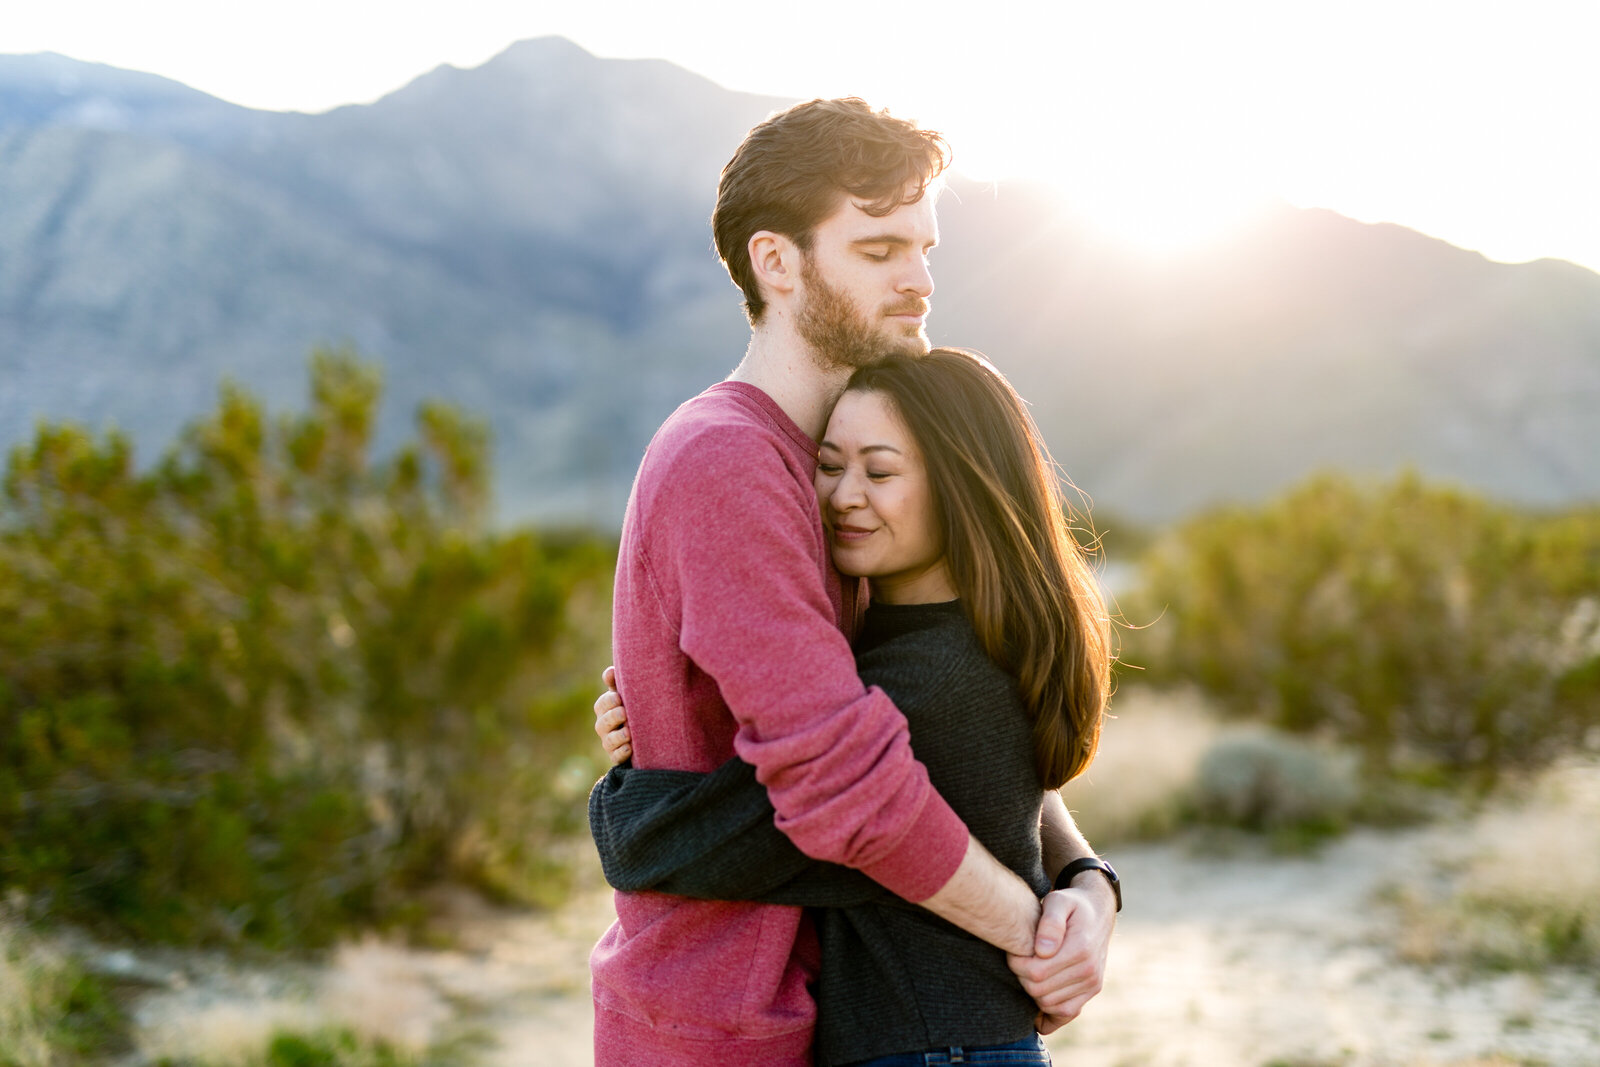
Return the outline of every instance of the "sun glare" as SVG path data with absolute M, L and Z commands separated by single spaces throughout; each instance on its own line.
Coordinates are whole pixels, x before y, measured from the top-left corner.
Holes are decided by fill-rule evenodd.
M 1198 180 L 1194 177 L 1164 170 L 1137 177 L 1077 179 L 1066 174 L 1057 183 L 1066 201 L 1066 211 L 1108 242 L 1135 254 L 1151 258 L 1169 258 L 1200 250 L 1241 230 L 1272 202 L 1267 197 L 1224 184 Z
M 1142 257 L 1155 259 L 1186 255 L 1231 235 L 1277 201 L 1242 135 L 1218 121 L 1201 122 L 1199 116 L 1149 105 L 1115 113 L 1109 104 L 1099 109 L 1063 110 L 1042 128 L 1036 113 L 1021 112 L 994 118 L 974 108 L 963 113 L 948 105 L 951 142 L 958 146 L 957 167 L 973 176 L 990 179 L 1027 175 L 1061 191 L 1064 211 L 1108 244 Z M 1165 99 L 1172 94 L 1147 87 L 1149 94 Z

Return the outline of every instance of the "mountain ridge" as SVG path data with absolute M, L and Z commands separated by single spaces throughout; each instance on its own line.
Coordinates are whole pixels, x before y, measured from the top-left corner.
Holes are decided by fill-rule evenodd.
M 123 425 L 147 459 L 232 376 L 278 407 L 299 404 L 311 345 L 347 342 L 384 365 L 389 389 L 380 439 L 394 440 L 421 399 L 440 395 L 488 417 L 497 439 L 498 492 L 507 518 L 614 523 L 645 440 L 672 407 L 730 371 L 748 338 L 737 295 L 711 250 L 708 220 L 718 172 L 748 127 L 788 101 L 731 92 L 663 60 L 599 60 L 567 40 L 520 41 L 478 68 L 436 67 L 375 102 L 311 114 L 246 109 L 162 78 L 95 65 L 72 83 L 73 59 L 0 56 L 0 445 L 23 439 L 39 416 Z M 1600 498 L 1600 286 L 1600 275 L 1557 259 L 1508 266 L 1393 224 L 1363 224 L 1323 210 L 1281 207 L 1201 254 L 1156 261 L 1118 251 L 1041 187 L 979 185 L 955 175 L 942 204 L 930 338 L 985 350 L 1028 397 L 1059 461 L 1101 504 L 1145 520 L 1166 520 L 1221 501 L 1257 499 L 1321 466 L 1378 474 L 1403 466 L 1518 502 L 1544 505 Z

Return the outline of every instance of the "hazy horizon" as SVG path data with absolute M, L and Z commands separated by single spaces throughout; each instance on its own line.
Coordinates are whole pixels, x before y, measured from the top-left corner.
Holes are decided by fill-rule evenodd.
M 1579 3 L 1524 4 L 1512 12 L 1464 12 L 1423 3 L 1315 5 L 1293 9 L 1237 2 L 1196 11 L 1170 4 L 1124 4 L 1114 11 L 1067 3 L 1045 11 L 1004 3 L 990 7 L 982 21 L 916 17 L 820 2 L 800 21 L 719 1 L 688 27 L 647 4 L 536 7 L 482 0 L 453 8 L 448 19 L 397 18 L 368 0 L 280 5 L 269 18 L 184 0 L 160 0 L 135 12 L 87 0 L 14 13 L 0 36 L 0 53 L 46 52 L 162 75 L 241 106 L 314 112 L 378 99 L 441 65 L 476 67 L 521 39 L 561 35 L 601 58 L 663 58 L 731 90 L 786 97 L 856 94 L 949 135 L 962 173 L 980 179 L 1024 179 L 1056 185 L 1109 236 L 1157 257 L 1225 233 L 1274 200 L 1329 209 L 1365 222 L 1392 221 L 1505 263 L 1557 257 L 1600 271 L 1600 213 L 1592 208 L 1592 190 L 1600 186 L 1600 144 L 1577 135 L 1600 92 L 1600 72 L 1583 56 L 1600 12 Z M 781 30 L 783 47 L 760 46 Z

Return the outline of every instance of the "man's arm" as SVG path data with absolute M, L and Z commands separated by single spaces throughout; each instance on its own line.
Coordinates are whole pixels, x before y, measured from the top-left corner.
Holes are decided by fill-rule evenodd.
M 926 909 L 1008 953 L 1008 959 L 1032 959 L 1041 917 L 1041 903 L 1022 879 L 1003 865 L 970 833 L 968 847 L 956 872 L 934 895 L 920 902 Z
M 879 688 L 866 689 L 856 674 L 854 657 L 837 625 L 819 564 L 815 504 L 806 488 L 802 499 L 774 444 L 769 455 L 700 449 L 672 466 L 682 509 L 651 517 L 661 535 L 651 561 L 657 582 L 676 583 L 680 596 L 679 648 L 715 681 L 739 724 L 734 749 L 755 767 L 776 811 L 776 824 L 806 855 L 860 869 L 904 899 L 924 904 L 986 941 L 1015 952 L 1030 952 L 1037 904 L 1024 882 L 988 855 L 929 783 L 926 770 L 911 753 L 905 720 Z M 1022 914 L 1001 916 L 1015 906 Z
M 732 899 L 807 906 L 851 907 L 887 898 L 886 891 L 855 870 L 806 858 L 772 823 L 772 807 L 751 766 L 735 758 L 710 774 L 615 767 L 593 787 L 589 801 L 590 824 L 607 882 L 624 891 L 648 890 L 707 899 Z M 1031 953 L 1040 904 L 1020 878 L 992 878 L 990 869 L 1000 864 L 975 839 L 953 878 L 921 906 L 965 929 L 986 929 L 1004 941 L 1000 948 Z
M 1110 941 L 1116 920 L 1116 898 L 1106 878 L 1096 871 L 1078 873 L 1068 888 L 1054 891 L 1044 898 L 1033 954 L 1008 954 L 1008 962 L 1025 989 L 1040 1006 L 1041 1016 L 1036 1025 L 1046 1034 L 1073 1020 L 1102 987 Z M 1057 791 L 1047 791 L 1041 815 L 1041 840 L 1046 872 L 1052 881 L 1071 860 L 1095 856 Z
M 589 800 L 590 826 L 608 883 L 625 891 L 649 890 L 705 899 L 732 899 L 807 906 L 849 907 L 884 898 L 888 892 L 855 870 L 807 858 L 773 824 L 771 803 L 750 765 L 734 758 L 710 774 L 615 767 L 592 789 Z M 922 906 L 967 930 L 988 929 L 1002 949 L 1030 953 L 1040 904 L 1019 878 L 992 878 L 993 868 L 1001 866 L 975 841 L 953 878 Z M 626 757 L 616 754 L 622 707 L 615 695 L 604 695 L 595 703 L 597 732 L 617 763 Z

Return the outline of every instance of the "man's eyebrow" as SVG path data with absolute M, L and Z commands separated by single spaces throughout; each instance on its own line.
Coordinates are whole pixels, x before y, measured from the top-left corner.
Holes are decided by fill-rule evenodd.
M 861 237 L 854 239 L 850 242 L 852 246 L 869 245 L 884 245 L 892 247 L 908 247 L 913 243 L 910 239 L 900 234 L 886 233 L 881 233 Z

